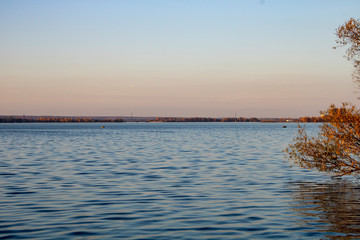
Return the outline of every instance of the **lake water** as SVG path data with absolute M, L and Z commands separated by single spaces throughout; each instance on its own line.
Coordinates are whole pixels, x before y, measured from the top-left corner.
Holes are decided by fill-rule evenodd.
M 334 179 L 322 174 L 289 166 L 282 151 L 291 141 L 297 131 L 297 124 L 287 124 L 288 128 L 282 128 L 282 124 L 268 123 L 111 123 L 107 124 L 85 123 L 0 124 L 0 239 L 224 239 L 360 239 L 360 185 L 353 179 Z M 316 132 L 317 124 L 306 124 L 309 131 Z

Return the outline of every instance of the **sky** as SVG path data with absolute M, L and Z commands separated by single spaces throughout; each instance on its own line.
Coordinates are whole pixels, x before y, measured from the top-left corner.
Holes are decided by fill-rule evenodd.
M 303 0 L 299 1 L 261 0 L 89 0 L 45 0 L 41 1 L 27 0 L 1 0 L 0 5 L 0 115 L 130 116 L 219 117 L 239 116 L 246 117 L 288 117 L 317 116 L 331 104 L 344 102 L 359 103 L 351 76 L 352 66 L 344 57 L 346 48 L 332 49 L 336 45 L 335 29 L 350 18 L 360 18 L 360 1 L 356 0 Z

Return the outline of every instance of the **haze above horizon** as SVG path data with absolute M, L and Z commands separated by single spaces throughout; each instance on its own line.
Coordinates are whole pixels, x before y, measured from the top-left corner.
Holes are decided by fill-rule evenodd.
M 345 49 L 332 49 L 336 44 L 335 29 L 351 17 L 359 18 L 360 1 L 353 0 L 337 1 L 277 1 L 273 0 L 253 1 L 219 0 L 147 1 L 143 0 L 121 1 L 110 0 L 102 1 L 82 1 L 78 0 L 52 1 L 5 1 L 0 1 L 0 115 L 22 115 L 131 116 L 157 116 L 161 117 L 176 116 L 188 117 L 199 116 L 216 117 L 237 115 L 247 117 L 289 117 L 316 116 L 332 103 L 350 102 L 357 103 L 351 76 L 352 66 L 343 56 Z

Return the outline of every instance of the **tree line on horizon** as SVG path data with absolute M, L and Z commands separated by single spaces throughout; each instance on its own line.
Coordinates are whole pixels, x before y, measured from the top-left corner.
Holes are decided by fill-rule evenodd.
M 200 117 L 193 117 L 185 118 L 167 117 L 159 117 L 154 120 L 151 121 L 154 122 L 259 122 L 261 121 L 257 118 L 245 118 L 241 117 L 237 118 L 220 118 Z
M 154 120 L 151 120 L 151 122 L 323 122 L 325 118 L 321 117 L 310 117 L 290 118 L 292 119 L 286 118 L 272 118 L 264 119 L 253 117 L 249 118 L 241 117 L 236 118 L 234 117 L 216 118 L 202 117 L 178 118 L 174 117 L 159 117 Z
M 114 118 L 116 119 L 111 118 L 107 119 L 97 119 L 85 117 L 41 117 L 33 118 L 19 117 L 15 117 L 9 116 L 11 117 L 1 117 L 0 119 L 0 123 L 34 123 L 38 122 L 39 123 L 43 122 L 45 123 L 47 122 L 64 123 L 87 122 L 91 123 L 92 122 L 125 122 L 123 119 L 119 118 Z
M 275 118 L 261 119 L 253 117 L 249 118 L 241 117 L 236 118 L 234 117 L 216 118 L 204 117 L 190 117 L 186 118 L 176 117 L 158 117 L 154 119 L 147 119 L 146 122 L 322 122 L 325 120 L 321 117 L 309 117 L 291 118 L 293 119 L 285 118 Z M 106 118 L 100 119 L 89 117 L 28 117 L 12 116 L 7 117 L 0 117 L 0 123 L 44 123 L 48 122 L 61 123 L 71 123 L 82 122 L 86 123 L 107 122 L 127 122 L 121 118 Z

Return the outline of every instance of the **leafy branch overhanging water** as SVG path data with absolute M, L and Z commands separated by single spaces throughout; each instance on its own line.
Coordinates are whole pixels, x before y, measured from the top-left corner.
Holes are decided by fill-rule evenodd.
M 326 172 L 338 176 L 351 175 L 360 176 L 360 110 L 350 103 L 344 103 L 339 108 L 332 104 L 327 110 L 320 112 L 325 121 L 320 128 L 318 135 L 310 137 L 306 132 L 304 127 L 299 126 L 299 131 L 293 143 L 288 146 L 285 151 L 289 160 L 301 167 L 311 169 L 315 169 L 322 172 Z M 338 38 L 337 43 L 341 46 L 349 46 L 346 52 L 346 58 L 354 64 L 354 71 L 353 75 L 354 81 L 360 89 L 360 19 L 357 20 L 352 18 L 336 29 L 336 34 Z

